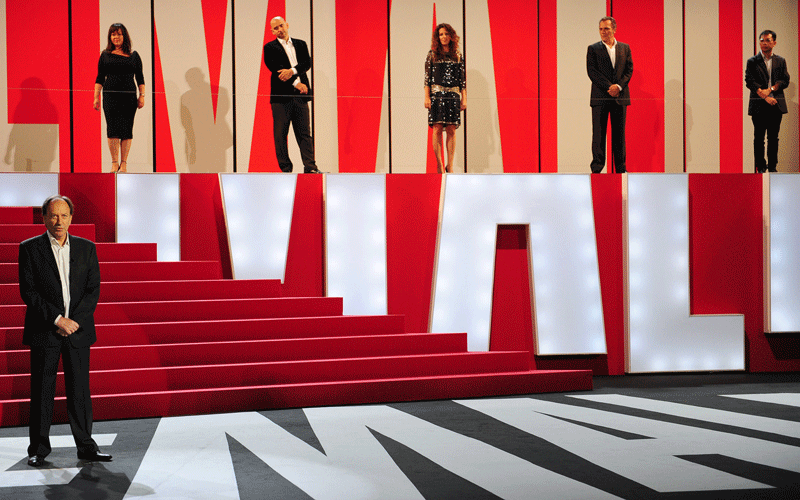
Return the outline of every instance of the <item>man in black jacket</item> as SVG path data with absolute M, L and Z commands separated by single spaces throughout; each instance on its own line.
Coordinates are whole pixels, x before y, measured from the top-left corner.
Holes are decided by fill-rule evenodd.
M 64 196 L 57 195 L 47 198 L 42 207 L 43 220 L 47 230 L 44 234 L 21 242 L 19 249 L 19 283 L 21 296 L 27 306 L 23 334 L 23 344 L 30 346 L 31 382 L 28 465 L 41 468 L 45 458 L 51 451 L 49 433 L 52 420 L 59 358 L 63 356 L 64 377 L 69 421 L 80 459 L 91 461 L 111 461 L 112 456 L 99 452 L 98 446 L 92 437 L 92 409 L 89 382 L 89 349 L 96 339 L 93 315 L 100 296 L 100 274 L 95 244 L 91 241 L 67 234 L 74 208 L 70 199 Z
M 282 172 L 292 172 L 293 165 L 289 157 L 287 140 L 289 127 L 291 123 L 300 149 L 305 173 L 322 173 L 316 168 L 313 138 L 310 132 L 310 122 L 308 102 L 312 97 L 307 73 L 311 67 L 311 60 L 306 42 L 288 36 L 289 24 L 281 17 L 274 17 L 270 23 L 272 32 L 277 38 L 266 44 L 263 49 L 264 61 L 271 74 L 271 91 L 270 100 L 273 117 L 273 132 L 277 161 Z
M 748 110 L 754 125 L 754 148 L 755 170 L 760 173 L 777 171 L 778 155 L 778 137 L 783 114 L 788 112 L 783 89 L 788 87 L 790 78 L 788 73 L 785 59 L 772 53 L 778 37 L 774 31 L 766 30 L 759 35 L 760 52 L 749 59 L 746 64 L 745 80 L 746 86 L 750 91 Z M 765 133 L 767 137 L 767 161 L 764 157 L 764 143 Z

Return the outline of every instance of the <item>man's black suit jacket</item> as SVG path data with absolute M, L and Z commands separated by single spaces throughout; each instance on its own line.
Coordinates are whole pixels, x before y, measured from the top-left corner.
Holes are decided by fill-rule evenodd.
M 590 101 L 590 106 L 596 106 L 601 105 L 611 99 L 615 100 L 618 104 L 625 106 L 630 105 L 630 95 L 628 84 L 633 74 L 633 64 L 630 45 L 617 41 L 615 46 L 616 68 L 612 65 L 605 44 L 600 41 L 589 46 L 587 53 L 587 73 L 592 83 Z M 615 83 L 623 89 L 615 99 L 608 94 L 609 87 Z
M 311 89 L 307 73 L 311 67 L 311 60 L 307 45 L 304 41 L 294 38 L 290 38 L 295 49 L 298 64 L 295 68 L 298 74 L 286 81 L 281 81 L 278 75 L 279 70 L 292 68 L 291 64 L 285 50 L 277 38 L 266 44 L 263 49 L 264 61 L 271 74 L 271 88 L 270 103 L 281 103 L 289 101 L 293 97 L 300 97 L 308 101 L 311 97 Z M 298 78 L 309 88 L 309 94 L 301 94 L 293 85 Z
M 773 106 L 757 95 L 757 89 L 767 89 L 769 86 L 769 74 L 762 54 L 760 52 L 747 60 L 746 66 L 745 79 L 746 86 L 750 91 L 750 98 L 748 108 L 748 115 L 754 115 L 763 109 L 767 109 Z M 772 54 L 772 83 L 777 89 L 771 94 L 777 101 L 776 105 L 781 113 L 787 113 L 788 109 L 785 101 L 784 90 L 789 84 L 790 78 L 788 73 L 785 59 L 780 56 Z
M 21 296 L 27 306 L 23 334 L 23 344 L 34 347 L 60 346 L 61 341 L 54 323 L 58 315 L 64 315 L 64 302 L 58 270 L 47 233 L 21 242 L 19 250 L 19 279 Z M 70 249 L 70 309 L 68 317 L 79 324 L 80 328 L 69 337 L 72 346 L 78 348 L 92 345 L 96 340 L 95 324 L 93 316 L 100 296 L 100 273 L 95 244 L 88 240 L 68 234 Z

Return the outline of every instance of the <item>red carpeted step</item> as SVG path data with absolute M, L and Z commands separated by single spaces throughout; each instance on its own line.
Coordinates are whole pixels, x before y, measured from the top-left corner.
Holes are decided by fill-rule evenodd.
M 18 285 L 19 282 L 18 265 L 15 261 L 14 263 L 0 263 L 0 284 L 5 284 Z
M 19 292 L 19 287 L 18 283 L 0 283 L 0 306 L 5 305 L 21 305 L 23 302 Z M 0 324 L 2 324 L 2 312 L 0 312 Z
M 334 316 L 287 318 L 270 318 L 202 321 L 144 323 L 97 325 L 97 346 L 168 344 L 173 343 L 209 342 L 225 340 L 234 341 L 268 339 L 400 334 L 405 333 L 404 315 L 388 315 L 386 316 Z M 22 326 L 0 328 L 0 348 L 8 350 L 24 349 L 22 342 Z
M 101 293 L 100 302 L 121 302 L 171 300 L 213 299 L 218 298 L 277 298 L 281 296 L 282 290 L 280 280 L 218 280 L 195 280 L 112 282 L 106 282 L 101 285 Z M 17 283 L 0 284 L 0 305 L 23 305 L 19 292 L 19 287 Z
M 103 370 L 214 364 L 249 363 L 277 361 L 346 358 L 375 356 L 435 354 L 465 352 L 467 348 L 467 334 L 446 334 L 408 333 L 404 334 L 287 339 L 180 343 L 176 344 L 93 347 L 91 353 L 91 366 L 93 370 Z M 29 374 L 29 349 L 0 351 L 0 373 L 17 374 Z
M 281 296 L 281 285 L 280 280 L 231 280 L 216 279 L 210 280 L 137 281 L 125 282 L 102 282 L 100 302 L 113 302 L 210 299 L 221 298 L 276 298 Z M 20 296 L 18 283 L 0 284 L 0 305 L 22 305 L 23 301 Z
M 0 263 L 14 263 L 18 262 L 18 257 L 19 243 L 0 243 Z
M 447 376 L 468 374 L 524 371 L 528 369 L 530 361 L 528 352 L 469 352 L 421 355 L 266 362 L 213 365 L 202 365 L 115 370 L 91 370 L 91 389 L 93 395 L 131 393 L 140 391 L 177 390 L 199 390 L 211 388 L 301 383 L 320 383 L 347 380 L 381 379 L 385 378 Z M 0 375 L 0 393 L 9 399 L 23 398 L 29 392 L 30 374 L 25 374 Z M 63 374 L 60 372 L 56 389 L 56 396 L 64 396 Z
M 101 243 L 96 243 L 98 258 L 99 262 L 120 262 L 157 261 L 157 243 L 113 243 L 103 242 Z
M 157 261 L 157 245 L 154 243 L 106 243 L 102 242 L 96 244 L 99 262 L 140 261 Z M 0 243 L 0 263 L 14 263 L 18 262 L 19 241 L 15 243 Z
M 23 328 L 22 323 L 19 326 L 9 327 L 0 326 L 0 351 L 5 350 L 12 350 L 28 348 L 22 344 Z
M 0 207 L 0 224 L 33 224 L 41 222 L 41 207 Z
M 0 243 L 19 243 L 27 239 L 43 234 L 47 230 L 42 222 L 38 224 L 0 224 Z M 69 228 L 70 234 L 88 239 L 94 241 L 95 239 L 95 228 L 94 224 L 72 224 Z
M 276 298 L 281 297 L 282 289 L 280 280 L 242 280 L 216 279 L 209 280 L 140 281 L 118 282 L 107 282 L 102 284 L 100 302 L 123 302 L 173 300 L 228 299 L 245 298 Z
M 151 392 L 93 396 L 93 410 L 95 420 L 200 414 L 207 413 L 318 406 L 465 398 L 587 390 L 592 390 L 592 374 L 590 370 L 551 370 L 529 371 L 454 375 L 446 377 L 403 377 L 374 380 L 339 381 L 324 383 L 284 384 L 177 391 L 155 391 Z M 0 426 L 26 425 L 29 413 L 29 401 L 25 399 L 0 401 Z M 64 397 L 56 401 L 56 422 L 66 422 L 66 407 Z
M 99 303 L 94 314 L 95 325 L 106 324 L 187 321 L 199 320 L 232 319 L 323 316 L 342 315 L 342 299 L 334 297 L 310 298 L 258 298 L 175 301 Z M 15 326 L 24 324 L 25 305 L 2 305 L 0 309 L 0 326 Z
M 96 243 L 99 262 L 130 261 L 157 261 L 157 245 L 154 243 Z M 18 257 L 19 243 L 0 243 L 0 263 L 14 263 L 18 262 Z
M 148 281 L 171 280 L 196 280 L 223 279 L 220 261 L 163 261 L 161 262 L 139 262 L 135 263 L 127 262 L 101 262 L 100 268 L 102 280 L 106 282 L 113 281 Z
M 101 279 L 105 282 L 116 281 L 147 281 L 170 280 L 198 280 L 223 279 L 220 261 L 171 261 L 147 262 L 100 262 Z M 0 263 L 0 283 L 18 283 L 18 263 Z

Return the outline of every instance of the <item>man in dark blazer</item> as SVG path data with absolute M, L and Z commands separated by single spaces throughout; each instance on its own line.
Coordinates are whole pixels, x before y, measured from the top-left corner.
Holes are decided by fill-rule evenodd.
M 760 52 L 749 59 L 746 64 L 745 80 L 746 86 L 750 91 L 748 110 L 754 125 L 754 148 L 755 170 L 760 173 L 777 171 L 778 155 L 778 137 L 783 114 L 788 112 L 784 94 L 784 90 L 789 84 L 790 79 L 784 57 L 773 54 L 777 36 L 774 31 L 766 30 L 759 35 Z M 764 157 L 764 145 L 765 133 L 767 137 L 767 161 Z
M 626 171 L 625 126 L 627 105 L 630 105 L 630 95 L 628 85 L 633 72 L 633 62 L 629 45 L 615 40 L 616 22 L 613 17 L 603 17 L 599 23 L 601 41 L 589 46 L 587 54 L 587 73 L 592 83 L 590 101 L 593 128 L 592 143 L 593 160 L 590 165 L 592 173 L 600 173 L 605 166 L 607 125 L 610 117 L 612 133 L 612 147 L 614 166 L 618 174 Z
M 101 453 L 92 437 L 92 409 L 89 382 L 89 347 L 97 340 L 93 316 L 100 294 L 100 274 L 95 244 L 91 241 L 67 234 L 74 210 L 73 202 L 64 196 L 56 195 L 48 198 L 42 206 L 43 220 L 47 230 L 44 234 L 21 242 L 19 249 L 19 278 L 20 292 L 26 308 L 23 336 L 23 344 L 30 346 L 31 394 L 29 432 L 28 465 L 41 468 L 45 458 L 51 451 L 49 433 L 52 420 L 59 358 L 63 356 L 64 376 L 70 427 L 77 446 L 78 459 L 93 461 L 111 461 L 111 455 Z
M 277 37 L 263 47 L 264 61 L 271 74 L 271 91 L 270 100 L 273 117 L 273 132 L 277 161 L 282 172 L 292 172 L 293 165 L 289 157 L 287 140 L 289 127 L 291 123 L 300 149 L 305 173 L 321 173 L 316 167 L 313 139 L 310 132 L 310 118 L 308 104 L 312 97 L 307 73 L 311 67 L 311 60 L 306 42 L 298 39 L 293 39 L 288 36 L 289 25 L 282 17 L 274 17 L 270 23 L 272 33 Z

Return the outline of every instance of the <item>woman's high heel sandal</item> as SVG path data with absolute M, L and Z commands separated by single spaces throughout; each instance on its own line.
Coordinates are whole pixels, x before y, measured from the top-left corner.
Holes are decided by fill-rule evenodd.
M 118 162 L 116 162 L 112 161 L 112 165 L 111 170 L 112 173 L 116 173 L 119 169 L 119 165 Z
M 126 161 L 122 161 L 121 163 L 120 161 L 120 167 L 119 171 L 122 172 L 127 172 L 127 163 Z

